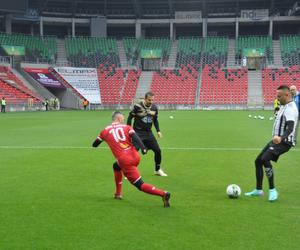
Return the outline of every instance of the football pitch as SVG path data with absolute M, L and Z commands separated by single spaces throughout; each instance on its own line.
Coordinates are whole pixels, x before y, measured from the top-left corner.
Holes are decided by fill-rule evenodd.
M 248 198 L 242 195 L 239 199 L 229 199 L 225 193 L 227 185 L 234 183 L 239 185 L 243 192 L 252 190 L 255 186 L 254 169 L 255 157 L 270 139 L 273 121 L 268 120 L 273 111 L 160 111 L 159 120 L 163 138 L 158 140 L 162 150 L 162 168 L 168 173 L 168 177 L 153 176 L 153 155 L 151 151 L 141 158 L 139 169 L 144 181 L 171 192 L 171 208 L 164 208 L 160 197 L 148 195 L 139 191 L 125 180 L 123 182 L 123 200 L 113 200 L 114 186 L 112 164 L 114 159 L 106 144 L 101 144 L 99 148 L 91 148 L 92 143 L 102 128 L 110 123 L 111 111 L 68 111 L 54 112 L 10 113 L 0 114 L 0 249 L 137 249 L 181 249 L 299 249 L 300 241 L 300 146 L 296 147 L 286 154 L 275 164 L 275 183 L 279 193 L 279 200 L 273 203 L 268 202 L 267 181 L 265 177 L 264 182 L 265 197 Z M 264 120 L 249 118 L 248 114 L 265 116 Z

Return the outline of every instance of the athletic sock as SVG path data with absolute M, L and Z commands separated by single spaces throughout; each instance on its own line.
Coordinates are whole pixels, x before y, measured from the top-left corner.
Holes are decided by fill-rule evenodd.
M 123 172 L 114 170 L 114 174 L 116 187 L 116 191 L 115 195 L 121 195 L 122 187 L 122 173 Z
M 262 190 L 263 174 L 263 167 L 261 164 L 260 166 L 256 166 L 256 189 L 258 190 Z
M 265 167 L 265 172 L 268 179 L 269 185 L 269 189 L 274 189 L 274 175 L 272 166 L 268 166 L 270 167 Z
M 155 150 L 154 153 L 155 169 L 155 171 L 158 171 L 160 169 L 161 159 L 162 155 L 161 157 L 161 150 L 159 149 L 160 150 Z
M 263 176 L 263 163 L 261 159 L 261 158 L 260 154 L 256 159 L 255 161 L 255 165 L 256 171 L 255 169 L 256 179 L 256 189 L 258 190 L 262 190 Z
M 158 189 L 156 189 L 153 185 L 145 183 L 144 182 L 141 186 L 141 191 L 145 192 L 146 193 L 159 196 L 163 197 L 165 195 L 165 191 Z
M 160 168 L 160 164 L 155 164 L 155 171 L 158 171 Z

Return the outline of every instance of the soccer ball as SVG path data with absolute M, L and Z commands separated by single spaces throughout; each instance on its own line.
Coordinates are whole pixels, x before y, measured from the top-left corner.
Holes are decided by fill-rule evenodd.
M 231 184 L 227 187 L 226 192 L 229 198 L 238 198 L 241 194 L 241 189 L 238 185 L 234 184 Z

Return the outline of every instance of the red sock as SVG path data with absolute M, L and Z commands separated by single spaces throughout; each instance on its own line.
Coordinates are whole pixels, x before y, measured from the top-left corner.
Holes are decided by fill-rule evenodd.
M 151 195 L 164 196 L 165 194 L 165 192 L 159 189 L 156 189 L 153 185 L 145 183 L 144 182 L 141 186 L 141 190 L 146 193 L 153 194 Z
M 116 191 L 115 195 L 121 195 L 122 187 L 122 172 L 120 171 L 115 171 L 114 169 L 114 174 L 116 187 Z

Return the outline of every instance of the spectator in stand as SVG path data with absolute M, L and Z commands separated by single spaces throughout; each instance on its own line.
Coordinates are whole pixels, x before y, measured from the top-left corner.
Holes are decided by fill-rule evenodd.
M 6 102 L 5 97 L 2 97 L 1 104 L 1 113 L 5 113 L 6 111 Z
M 87 110 L 88 104 L 89 106 L 89 101 L 86 99 L 84 99 L 83 104 L 84 110 Z

